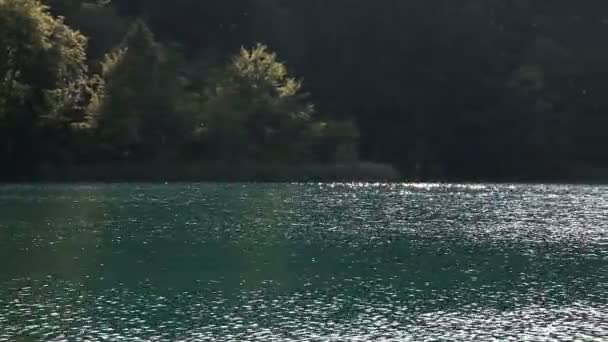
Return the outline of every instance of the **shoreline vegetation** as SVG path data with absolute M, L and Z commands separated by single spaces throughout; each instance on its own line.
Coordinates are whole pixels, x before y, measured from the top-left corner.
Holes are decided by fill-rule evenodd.
M 395 182 L 404 180 L 401 174 L 393 167 L 389 165 L 365 162 L 359 162 L 335 164 L 298 163 L 294 164 L 239 162 L 228 163 L 224 162 L 160 163 L 151 163 L 125 163 L 95 164 L 83 166 L 53 165 L 47 165 L 40 167 L 33 175 L 21 177 L 10 177 L 16 181 L 51 182 L 361 182 Z
M 608 53 L 601 49 L 608 27 L 592 15 L 603 12 L 593 4 L 572 6 L 569 1 L 554 1 L 550 7 L 528 0 L 515 3 L 479 0 L 434 3 L 425 0 L 379 3 L 367 1 L 189 0 L 0 0 L 0 180 L 165 180 L 327 181 L 534 182 L 608 183 L 608 150 L 606 145 L 608 73 Z M 351 27 L 372 27 L 364 32 L 352 31 Z M 577 13 L 575 22 L 563 16 Z M 378 23 L 371 18 L 389 18 Z
M 486 179 L 431 177 L 421 177 L 401 172 L 393 166 L 387 164 L 368 162 L 328 163 L 261 163 L 249 161 L 233 162 L 150 162 L 136 163 L 130 162 L 100 163 L 84 165 L 48 164 L 37 167 L 32 173 L 25 175 L 0 176 L 0 184 L 29 182 L 34 183 L 114 183 L 137 182 L 157 183 L 172 182 L 261 183 L 288 183 L 292 182 L 303 183 L 315 182 L 326 183 L 336 182 L 343 183 L 355 182 L 374 183 L 450 183 L 483 184 L 577 184 L 604 185 L 608 184 L 608 168 L 601 168 L 586 166 L 573 167 L 560 171 L 560 176 L 552 177 L 543 176 L 519 178 Z

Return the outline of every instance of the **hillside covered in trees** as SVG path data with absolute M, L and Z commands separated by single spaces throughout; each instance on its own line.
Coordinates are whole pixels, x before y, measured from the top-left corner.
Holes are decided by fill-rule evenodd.
M 243 162 L 297 164 L 349 163 L 358 160 L 392 164 L 411 179 L 499 180 L 581 179 L 608 170 L 608 43 L 608 3 L 604 1 L 528 0 L 417 0 L 405 1 L 331 0 L 286 1 L 280 0 L 174 0 L 0 0 L 0 176 L 28 175 L 44 165 L 96 165 L 106 163 L 134 163 Z

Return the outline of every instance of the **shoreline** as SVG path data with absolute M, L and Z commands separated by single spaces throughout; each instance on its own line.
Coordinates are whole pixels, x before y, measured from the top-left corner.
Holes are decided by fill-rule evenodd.
M 210 182 L 227 183 L 260 182 L 276 183 L 289 182 L 396 182 L 405 180 L 399 172 L 392 165 L 367 162 L 360 162 L 333 164 L 308 163 L 294 164 L 236 162 L 232 163 L 216 162 L 173 163 L 115 163 L 80 165 L 47 165 L 39 167 L 28 176 L 0 176 L 0 183 L 68 183 L 89 182 L 110 183 L 143 182 L 159 183 L 168 182 Z
M 285 163 L 223 162 L 156 162 L 130 163 L 106 163 L 79 165 L 65 165 L 49 164 L 41 166 L 26 176 L 18 176 L 0 175 L 0 184 L 19 183 L 163 183 L 192 183 L 203 182 L 226 183 L 343 183 L 357 182 L 374 183 L 447 184 L 516 184 L 539 185 L 545 184 L 566 185 L 608 185 L 608 172 L 582 172 L 578 169 L 560 176 L 511 177 L 492 179 L 471 178 L 408 177 L 401 173 L 393 166 L 389 164 L 366 162 L 336 163 L 303 163 L 289 164 Z

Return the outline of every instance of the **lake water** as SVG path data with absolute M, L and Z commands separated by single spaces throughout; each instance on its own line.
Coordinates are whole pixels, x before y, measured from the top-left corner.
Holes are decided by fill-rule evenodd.
M 304 185 L 187 184 L 167 185 L 124 184 L 118 185 L 0 185 L 0 341 L 208 341 L 392 341 L 475 340 L 479 341 L 564 340 L 606 341 L 608 337 L 608 187 L 520 185 L 370 185 L 366 184 Z

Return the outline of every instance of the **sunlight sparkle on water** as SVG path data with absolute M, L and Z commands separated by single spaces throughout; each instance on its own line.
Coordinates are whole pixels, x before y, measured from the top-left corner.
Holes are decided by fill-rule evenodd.
M 55 186 L 13 185 L 0 189 L 0 342 L 20 340 L 159 341 L 333 341 L 508 340 L 603 341 L 608 335 L 608 187 L 531 185 L 399 184 L 336 183 L 332 184 L 192 184 L 170 185 L 135 184 Z

